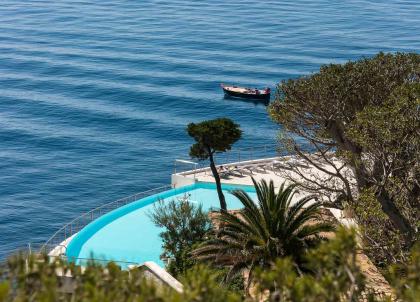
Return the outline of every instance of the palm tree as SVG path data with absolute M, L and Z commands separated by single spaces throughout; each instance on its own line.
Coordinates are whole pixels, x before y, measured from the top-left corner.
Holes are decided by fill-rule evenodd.
M 320 212 L 321 204 L 314 200 L 313 196 L 304 197 L 292 204 L 292 199 L 295 193 L 295 185 L 285 186 L 284 182 L 276 194 L 273 181 L 267 183 L 264 179 L 259 183 L 252 179 L 257 194 L 258 202 L 254 202 L 248 194 L 242 190 L 236 190 L 231 193 L 240 200 L 244 207 L 238 215 L 225 211 L 220 212 L 217 217 L 219 227 L 214 236 L 192 253 L 198 259 L 209 261 L 217 265 L 230 267 L 227 280 L 245 270 L 249 270 L 248 286 L 255 267 L 269 267 L 277 257 L 290 256 L 295 263 L 298 270 L 302 269 L 302 257 L 308 249 L 312 248 L 323 238 L 320 233 L 333 231 L 334 227 L 331 223 L 320 221 Z

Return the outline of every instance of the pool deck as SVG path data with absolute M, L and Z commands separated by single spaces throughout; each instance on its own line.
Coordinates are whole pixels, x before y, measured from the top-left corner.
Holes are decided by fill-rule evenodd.
M 308 179 L 315 179 L 332 185 L 339 186 L 339 183 L 333 183 L 328 174 L 314 167 L 308 166 L 303 162 L 291 157 L 276 157 L 243 162 L 239 162 L 218 166 L 219 174 L 222 174 L 221 180 L 222 184 L 253 185 L 252 178 L 257 181 L 264 180 L 268 181 L 272 180 L 277 189 L 284 183 L 288 184 L 291 183 L 290 179 L 295 179 L 299 182 L 305 183 L 301 176 L 293 172 L 290 168 L 291 164 L 296 168 Z M 376 267 L 364 253 L 362 249 L 358 250 L 356 259 L 367 281 L 367 287 L 383 293 L 388 296 L 392 296 L 392 289 L 384 277 Z M 199 182 L 215 182 L 214 178 L 210 169 L 207 168 L 203 169 L 186 171 L 172 175 L 172 186 L 176 186 L 184 183 Z M 355 220 L 345 217 L 343 211 L 329 208 L 329 210 L 340 224 L 347 226 L 356 226 Z M 348 179 L 352 179 L 352 172 L 344 166 L 342 162 L 335 158 L 329 158 L 330 162 L 339 167 L 343 166 L 342 172 Z M 298 187 L 297 189 L 298 193 L 294 196 L 295 200 L 303 196 L 313 193 Z M 333 195 L 325 196 L 327 192 L 321 192 L 318 197 L 322 199 L 327 200 L 334 197 Z M 319 162 L 321 169 L 332 169 L 330 164 L 323 164 Z
M 300 175 L 295 173 L 290 167 L 297 168 L 303 173 L 306 179 L 314 179 L 324 182 L 329 182 L 329 185 L 337 185 L 331 182 L 331 179 L 328 174 L 316 168 L 308 166 L 303 161 L 298 161 L 292 157 L 274 157 L 249 161 L 245 161 L 227 164 L 218 167 L 219 172 L 222 184 L 242 185 L 253 186 L 252 177 L 257 181 L 265 180 L 268 181 L 273 181 L 275 187 L 279 188 L 283 183 L 290 184 L 290 179 L 296 179 L 304 184 L 305 179 L 299 179 Z M 362 251 L 358 251 L 357 260 L 368 281 L 368 287 L 389 294 L 391 293 L 391 288 L 382 275 Z M 201 169 L 191 170 L 173 174 L 171 184 L 173 188 L 181 187 L 199 182 L 215 182 L 212 174 L 210 168 L 205 168 Z M 154 263 L 147 262 L 139 265 L 149 270 L 149 273 L 158 279 L 159 283 L 164 283 L 178 291 L 182 291 L 182 286 L 177 280 L 169 278 L 167 273 L 162 273 L 163 269 Z M 340 223 L 347 226 L 354 226 L 355 222 L 350 218 L 344 217 L 343 212 L 337 209 L 328 209 L 337 220 Z M 75 234 L 54 248 L 48 255 L 55 257 L 61 257 L 66 251 L 68 244 L 77 233 Z M 296 200 L 304 196 L 315 193 L 303 187 L 298 186 L 294 198 Z M 327 196 L 324 191 L 316 197 L 327 200 L 334 197 L 333 195 Z M 330 160 L 339 166 L 342 164 L 332 157 Z M 346 173 L 351 178 L 351 171 L 343 169 L 343 173 Z M 150 270 L 146 264 L 151 264 L 154 269 Z M 322 169 L 329 169 L 328 165 L 323 165 Z
M 327 182 L 329 178 L 328 174 L 312 167 L 307 166 L 304 162 L 296 160 L 294 157 L 286 156 L 281 156 L 246 161 L 236 162 L 217 166 L 220 175 L 222 184 L 240 185 L 253 186 L 252 177 L 257 181 L 265 180 L 268 181 L 272 180 L 277 189 L 284 183 L 291 184 L 290 178 L 299 179 L 298 175 L 290 169 L 291 166 L 296 167 L 309 178 L 316 179 Z M 191 170 L 173 174 L 171 184 L 174 189 L 199 182 L 214 183 L 214 178 L 209 167 L 201 169 Z M 77 233 L 62 242 L 49 252 L 49 255 L 56 257 L 65 254 L 70 241 Z M 328 209 L 342 225 L 354 225 L 354 221 L 343 216 L 343 211 L 336 209 Z M 303 197 L 315 193 L 297 186 L 294 201 Z M 317 195 L 317 198 L 322 200 L 333 197 L 332 194 L 323 196 L 322 193 Z M 328 169 L 328 165 L 325 165 L 325 169 Z
M 291 184 L 290 179 L 296 179 L 302 183 L 302 185 L 307 185 L 307 180 L 302 179 L 300 175 L 290 169 L 291 165 L 308 179 L 316 180 L 338 186 L 337 183 L 332 184 L 331 177 L 326 173 L 316 168 L 309 166 L 304 162 L 289 156 L 284 156 L 248 161 L 238 162 L 217 166 L 222 184 L 249 185 L 253 185 L 252 178 L 258 181 L 264 180 L 269 181 L 273 181 L 275 187 L 278 188 L 284 183 Z M 216 182 L 209 167 L 204 169 L 192 170 L 177 173 L 172 175 L 172 186 L 177 187 L 196 182 Z M 331 193 L 325 192 L 313 191 L 297 186 L 294 198 L 296 200 L 308 195 L 316 193 L 318 199 L 326 201 L 334 197 Z M 343 212 L 338 209 L 329 209 L 332 214 L 344 225 L 353 225 L 355 222 L 350 219 L 343 217 Z M 327 170 L 332 169 L 328 164 L 324 164 L 322 168 Z M 330 159 L 338 165 L 342 164 L 335 158 Z M 343 173 L 351 174 L 350 169 Z
M 291 183 L 290 179 L 296 179 L 304 184 L 305 179 L 299 179 L 300 175 L 295 173 L 290 167 L 297 168 L 305 176 L 306 180 L 311 179 L 315 179 L 324 182 L 329 182 L 329 185 L 337 185 L 332 183 L 329 175 L 316 168 L 308 166 L 303 161 L 298 161 L 292 157 L 274 157 L 249 161 L 245 161 L 227 164 L 218 167 L 219 172 L 222 184 L 243 185 L 253 186 L 252 177 L 257 181 L 265 180 L 268 181 L 272 180 L 277 189 L 284 183 L 288 184 Z M 357 255 L 357 260 L 368 281 L 368 287 L 375 289 L 390 295 L 391 288 L 382 275 L 365 254 L 360 250 Z M 191 170 L 173 174 L 171 184 L 173 188 L 181 187 L 199 182 L 214 183 L 214 178 L 209 168 Z M 163 283 L 173 288 L 178 291 L 182 292 L 182 285 L 176 280 L 167 276 L 168 274 L 155 263 L 148 262 L 139 265 L 150 271 L 149 274 L 158 279 L 158 283 Z M 66 251 L 68 244 L 77 233 L 75 234 L 54 248 L 48 255 L 55 257 L 61 257 Z M 344 217 L 342 211 L 337 209 L 329 209 L 333 216 L 342 224 L 348 226 L 355 226 L 353 219 Z M 298 186 L 294 198 L 296 200 L 304 196 L 315 193 L 308 190 L 302 186 Z M 326 196 L 324 191 L 316 197 L 323 199 L 335 198 L 333 195 Z M 351 178 L 351 171 L 343 169 L 343 173 Z M 339 166 L 343 164 L 333 158 L 329 159 Z M 322 169 L 329 169 L 328 165 L 323 165 Z M 148 264 L 152 265 L 153 270 L 147 266 Z

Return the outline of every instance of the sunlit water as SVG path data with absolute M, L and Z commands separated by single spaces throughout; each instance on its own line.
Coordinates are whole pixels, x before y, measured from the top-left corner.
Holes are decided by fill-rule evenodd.
M 0 258 L 10 251 L 31 241 L 43 241 L 63 224 L 79 214 L 106 202 L 143 190 L 168 183 L 175 158 L 186 158 L 191 141 L 185 133 L 185 127 L 189 122 L 222 116 L 232 117 L 244 129 L 244 136 L 238 147 L 274 143 L 278 129 L 267 116 L 265 107 L 248 102 L 225 100 L 219 87 L 220 82 L 257 86 L 273 86 L 279 81 L 315 72 L 322 64 L 339 63 L 384 51 L 420 51 L 420 5 L 418 1 L 331 1 L 327 0 L 287 1 L 179 1 L 99 0 L 17 1 L 1 0 L 0 5 Z

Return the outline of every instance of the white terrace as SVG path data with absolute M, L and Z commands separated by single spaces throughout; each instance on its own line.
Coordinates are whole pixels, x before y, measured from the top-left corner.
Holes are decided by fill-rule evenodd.
M 228 163 L 217 166 L 221 179 L 222 184 L 231 184 L 252 185 L 252 181 L 251 177 L 258 181 L 264 179 L 267 181 L 273 180 L 275 187 L 278 188 L 283 182 L 290 183 L 292 178 L 294 182 L 303 184 L 298 189 L 299 193 L 295 195 L 295 199 L 314 192 L 304 189 L 303 187 L 310 187 L 314 180 L 319 184 L 327 184 L 339 189 L 342 183 L 329 175 L 327 171 L 337 172 L 337 170 L 348 179 L 353 179 L 352 171 L 336 158 L 330 156 L 325 160 L 329 162 L 316 161 L 316 167 L 308 165 L 303 161 L 290 156 L 286 156 L 280 157 L 273 157 Z M 363 273 L 367 278 L 368 287 L 389 294 L 391 293 L 391 288 L 383 276 L 364 253 L 360 251 L 357 254 L 357 260 Z M 215 182 L 209 167 L 180 172 L 172 174 L 172 186 L 176 187 L 194 183 L 195 182 Z M 334 209 L 328 209 L 342 225 L 354 226 L 355 222 L 341 211 Z M 327 201 L 334 198 L 333 194 L 326 192 L 318 191 L 318 197 Z M 197 167 L 197 163 L 185 161 L 180 162 L 191 164 Z M 353 188 L 355 183 L 350 183 Z
M 291 180 L 302 185 L 297 188 L 297 193 L 294 197 L 297 199 L 314 192 L 306 188 L 310 186 L 310 181 L 315 181 L 321 183 L 327 183 L 338 188 L 343 185 L 337 180 L 324 171 L 333 171 L 334 167 L 327 163 L 318 162 L 321 169 L 310 166 L 304 161 L 291 156 L 279 156 L 273 157 L 251 160 L 228 163 L 217 166 L 222 184 L 252 185 L 252 178 L 258 181 L 263 179 L 267 181 L 273 180 L 275 188 L 279 188 L 283 183 L 290 184 Z M 172 187 L 178 187 L 198 182 L 214 182 L 215 180 L 209 167 L 197 168 L 190 170 L 172 174 Z M 350 170 L 341 163 L 338 159 L 331 157 L 330 159 L 336 166 L 343 167 L 342 172 L 348 176 L 352 175 Z M 343 219 L 343 213 L 339 210 L 332 209 L 331 211 L 336 218 L 346 224 L 351 223 L 347 219 Z M 329 200 L 335 196 L 328 192 L 322 192 L 316 196 L 324 200 Z M 179 160 L 178 162 L 198 166 L 194 162 Z

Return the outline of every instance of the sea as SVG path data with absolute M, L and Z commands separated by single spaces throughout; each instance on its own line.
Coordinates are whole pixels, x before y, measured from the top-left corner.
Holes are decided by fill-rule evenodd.
M 229 117 L 239 124 L 244 136 L 233 148 L 239 149 L 257 146 L 274 146 L 282 128 L 271 121 L 263 104 L 223 98 L 220 82 L 255 87 L 271 87 L 273 91 L 280 81 L 312 74 L 325 64 L 342 63 L 383 52 L 420 52 L 420 2 L 416 0 L 289 0 L 285 1 L 215 0 L 24 0 L 0 0 L 0 259 L 32 242 L 43 242 L 64 224 L 81 214 L 105 203 L 134 193 L 169 184 L 176 159 L 189 159 L 188 151 L 192 141 L 185 131 L 187 123 L 220 117 Z

